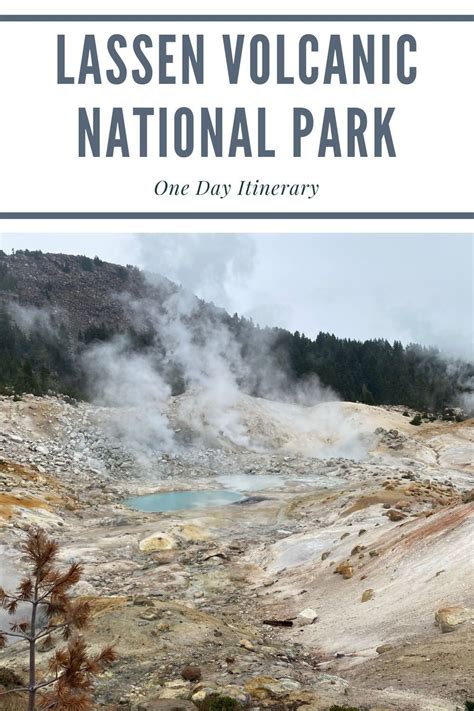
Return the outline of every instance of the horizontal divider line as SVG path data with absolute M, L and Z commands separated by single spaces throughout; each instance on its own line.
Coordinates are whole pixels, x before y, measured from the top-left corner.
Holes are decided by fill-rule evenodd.
M 162 212 L 0 212 L 0 219 L 474 219 L 474 212 L 310 212 L 306 213 L 296 212 Z
M 365 21 L 376 22 L 380 21 L 395 22 L 470 22 L 474 20 L 474 15 L 453 15 L 447 14 L 441 15 L 421 14 L 379 15 L 375 14 L 367 15 L 311 15 L 307 14 L 293 15 L 235 15 L 216 14 L 204 15 L 200 14 L 176 15 L 162 15 L 146 14 L 136 15 L 110 14 L 58 15 L 60 14 L 42 15 L 34 14 L 12 15 L 0 15 L 0 22 L 69 22 L 92 21 L 104 22 L 108 21 L 121 22 L 134 22 L 138 21 L 161 22 L 263 22 L 361 22 Z

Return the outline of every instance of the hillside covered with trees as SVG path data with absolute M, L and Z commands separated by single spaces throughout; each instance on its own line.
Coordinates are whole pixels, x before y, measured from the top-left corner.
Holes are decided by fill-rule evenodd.
M 8 256 L 0 252 L 0 391 L 4 393 L 25 393 L 43 394 L 52 391 L 87 399 L 88 393 L 81 355 L 91 344 L 108 341 L 120 334 L 126 336 L 133 351 L 166 354 L 167 344 L 159 330 L 149 323 L 138 323 L 124 305 L 126 300 L 152 302 L 161 311 L 167 298 L 180 292 L 180 287 L 162 278 L 147 280 L 137 268 L 106 263 L 97 258 L 20 251 Z M 474 365 L 461 361 L 447 360 L 436 349 L 380 339 L 361 341 L 341 338 L 329 333 L 319 333 L 315 339 L 278 328 L 261 328 L 237 314 L 231 315 L 211 304 L 195 299 L 195 306 L 189 320 L 195 339 L 205 339 L 210 323 L 228 332 L 237 346 L 243 361 L 250 364 L 254 376 L 251 382 L 241 382 L 242 389 L 254 395 L 266 394 L 261 388 L 268 362 L 284 373 L 289 382 L 303 384 L 314 375 L 343 399 L 371 404 L 400 404 L 420 410 L 440 411 L 444 406 L 456 406 L 474 378 Z M 176 394 L 186 389 L 186 375 L 169 363 L 164 374 Z

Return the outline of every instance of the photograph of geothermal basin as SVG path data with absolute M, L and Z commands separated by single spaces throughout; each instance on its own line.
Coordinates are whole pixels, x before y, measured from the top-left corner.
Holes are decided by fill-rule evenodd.
M 210 711 L 237 709 L 454 711 L 474 708 L 472 639 L 474 627 L 473 508 L 473 237 L 463 234 L 52 234 L 0 234 L 0 587 L 0 630 L 17 634 L 0 639 L 0 709 L 23 709 L 32 683 L 38 709 L 46 689 L 48 708 Z M 36 587 L 21 582 L 25 575 L 44 575 L 39 588 L 54 605 L 39 604 L 39 622 L 30 619 Z M 52 540 L 58 547 L 54 560 L 34 574 L 34 559 Z M 110 645 L 98 661 L 85 661 Z M 53 576 L 55 568 L 67 572 L 65 579 Z

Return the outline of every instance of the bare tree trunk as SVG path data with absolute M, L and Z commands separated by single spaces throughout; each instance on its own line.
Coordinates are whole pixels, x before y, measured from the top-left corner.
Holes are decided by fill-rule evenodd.
M 29 650 L 29 688 L 28 711 L 35 711 L 36 687 L 36 659 L 35 661 L 36 623 L 38 590 L 38 586 L 36 583 L 34 598 L 32 605 Z

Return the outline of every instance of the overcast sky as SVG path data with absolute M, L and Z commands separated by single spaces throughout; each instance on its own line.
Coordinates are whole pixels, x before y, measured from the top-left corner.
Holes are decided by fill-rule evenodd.
M 169 234 L 125 235 L 121 234 L 21 235 L 2 234 L 0 238 L 0 248 L 9 253 L 12 248 L 84 254 L 123 264 L 131 264 L 162 274 L 232 312 L 236 311 L 263 325 L 276 325 L 314 337 L 320 331 L 332 332 L 339 336 L 362 339 L 380 337 L 437 346 L 452 355 L 473 356 L 473 235 L 411 234 L 221 234 Z

